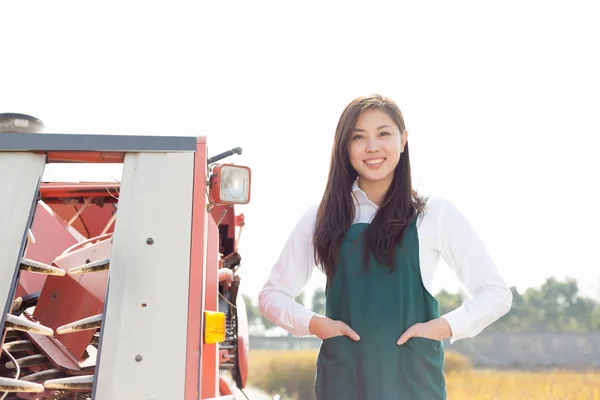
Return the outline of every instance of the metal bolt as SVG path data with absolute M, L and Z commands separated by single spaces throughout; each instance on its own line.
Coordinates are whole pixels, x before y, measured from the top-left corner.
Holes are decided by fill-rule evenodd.
M 148 238 L 146 241 L 146 242 L 148 245 L 152 245 L 154 242 L 155 241 L 151 238 Z
M 136 355 L 135 357 L 135 361 L 137 362 L 141 362 L 142 358 L 142 356 L 140 355 Z

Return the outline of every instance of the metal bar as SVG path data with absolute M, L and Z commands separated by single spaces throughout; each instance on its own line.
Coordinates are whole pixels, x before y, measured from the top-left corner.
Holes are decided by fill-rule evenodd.
M 67 223 L 68 226 L 71 226 L 76 219 L 82 214 L 92 201 L 92 197 L 87 197 L 83 204 L 75 214 Z
M 48 389 L 62 390 L 73 390 L 92 389 L 94 379 L 94 375 L 83 375 L 79 376 L 70 377 L 62 378 L 52 379 L 44 381 L 44 387 Z
M 110 265 L 110 258 L 108 258 L 88 263 L 75 267 L 70 268 L 68 271 L 68 275 L 75 275 L 87 273 L 98 272 L 108 270 Z
M 19 274 L 19 264 L 25 248 L 28 229 L 32 222 L 39 188 L 39 183 L 45 167 L 45 156 L 26 153 L 0 153 L 0 188 L 2 188 L 2 196 L 0 196 L 0 218 L 2 222 L 0 226 L 0 333 L 5 323 L 5 316 L 11 312 L 14 292 Z
M 101 183 L 66 183 L 42 182 L 40 188 L 40 193 L 42 200 L 47 200 L 53 198 L 95 197 L 112 196 L 117 196 L 119 191 L 120 183 L 111 182 Z
M 56 328 L 56 333 L 60 335 L 76 332 L 88 330 L 95 330 L 101 327 L 103 314 L 99 314 L 97 315 L 78 320 Z
M 59 276 L 65 276 L 65 271 L 59 268 L 54 267 L 37 261 L 28 259 L 26 258 L 22 258 L 20 264 L 20 269 L 23 271 L 27 271 L 33 273 L 48 275 Z
M 112 225 L 115 221 L 116 219 L 117 213 L 115 210 L 115 212 L 111 217 L 108 222 L 103 229 L 101 233 L 101 235 L 106 234 Z
M 52 336 L 54 332 L 52 328 L 48 327 L 36 322 L 34 322 L 25 317 L 25 313 L 21 318 L 11 314 L 5 314 L 5 328 L 12 330 L 15 330 L 25 332 L 35 333 L 46 336 Z
M 206 230 L 207 222 L 205 185 L 207 168 L 206 163 L 206 143 L 199 140 L 195 156 L 194 165 L 193 217 L 192 221 L 190 274 L 188 306 L 187 341 L 186 379 L 185 400 L 199 400 L 202 369 L 200 361 L 202 353 L 202 343 L 204 296 L 205 285 L 204 274 L 206 247 Z
M 36 349 L 32 342 L 28 340 L 19 340 L 15 341 L 7 342 L 2 345 L 2 349 L 8 351 L 8 352 L 27 351 L 31 351 Z
M 194 154 L 141 154 L 126 154 L 119 203 L 119 215 L 113 238 L 108 288 L 106 294 L 105 311 L 101 334 L 93 397 L 98 400 L 122 398 L 133 399 L 151 398 L 156 399 L 184 399 L 186 348 L 186 336 L 188 325 L 188 296 L 189 284 L 194 162 Z M 157 343 L 171 343 L 162 347 Z
M 28 356 L 19 359 L 15 359 L 16 363 L 12 361 L 6 362 L 5 367 L 7 369 L 16 369 L 17 365 L 21 368 L 35 366 L 47 365 L 51 362 L 42 354 L 36 354 Z
M 48 379 L 53 379 L 60 375 L 60 371 L 57 369 L 47 369 L 27 375 L 26 375 L 21 378 L 22 381 L 31 382 L 35 382 L 37 383 L 42 382 Z
M 27 382 L 22 380 L 14 379 L 10 378 L 0 377 L 0 392 L 8 392 L 31 393 L 43 393 L 44 389 L 43 385 L 31 382 Z
M 196 137 L 168 136 L 128 135 L 68 134 L 42 133 L 37 134 L 9 133 L 0 133 L 0 151 L 43 151 L 81 151 L 104 152 L 194 152 L 196 148 Z
M 206 263 L 205 271 L 204 310 L 209 311 L 218 311 L 218 290 L 219 286 L 218 281 L 219 234 L 217 225 L 212 217 L 209 217 L 207 223 L 207 230 L 208 238 L 205 257 Z M 217 344 L 211 344 L 203 343 L 202 362 L 203 367 L 206 367 L 202 374 L 201 389 L 201 398 L 206 398 L 215 397 L 218 393 L 219 364 L 218 355 L 218 348 Z

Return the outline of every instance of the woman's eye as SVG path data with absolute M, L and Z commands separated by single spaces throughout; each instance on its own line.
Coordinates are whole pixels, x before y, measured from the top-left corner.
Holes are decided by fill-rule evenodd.
M 381 135 L 386 136 L 391 134 L 388 132 L 381 132 Z
M 352 137 L 352 140 L 354 140 L 364 137 L 361 135 L 356 135 Z

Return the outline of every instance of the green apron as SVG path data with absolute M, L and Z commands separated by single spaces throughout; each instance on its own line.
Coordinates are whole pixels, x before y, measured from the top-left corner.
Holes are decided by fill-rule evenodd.
M 352 225 L 346 233 L 335 274 L 327 289 L 326 316 L 346 323 L 361 336 L 360 341 L 356 342 L 346 336 L 339 336 L 323 340 L 318 357 L 315 384 L 317 400 L 371 400 L 390 399 L 423 400 L 444 400 L 446 396 L 445 379 L 443 374 L 444 358 L 444 349 L 441 341 L 418 337 L 409 339 L 405 344 L 398 346 L 397 341 L 402 333 L 414 324 L 431 320 L 439 317 L 439 304 L 424 288 L 420 272 L 418 236 L 415 219 L 407 228 L 403 240 L 396 253 L 397 268 L 391 273 L 389 268 L 379 265 L 372 255 L 369 271 L 364 270 L 364 242 L 361 235 L 369 224 L 363 223 Z

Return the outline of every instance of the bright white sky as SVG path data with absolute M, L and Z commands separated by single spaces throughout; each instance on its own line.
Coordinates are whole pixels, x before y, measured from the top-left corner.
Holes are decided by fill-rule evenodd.
M 211 155 L 239 145 L 245 153 L 232 159 L 253 169 L 252 204 L 240 208 L 248 222 L 242 237 L 244 293 L 256 296 L 296 220 L 311 204 L 319 201 L 325 183 L 334 128 L 345 104 L 357 96 L 375 91 L 394 98 L 402 109 L 407 124 L 415 184 L 420 191 L 446 196 L 458 205 L 479 232 L 509 284 L 522 289 L 541 284 L 547 276 L 575 276 L 589 295 L 599 290 L 600 264 L 597 254 L 600 220 L 600 161 L 597 155 L 600 101 L 599 15 L 594 2 L 505 1 L 492 4 L 478 1 L 389 3 L 363 2 L 353 7 L 350 2 L 219 2 L 162 2 L 157 6 L 146 1 L 138 4 L 122 2 L 94 7 L 87 2 L 21 2 L 1 5 L 0 112 L 25 112 L 44 120 L 47 132 L 172 135 L 207 135 Z M 111 180 L 106 172 L 77 168 L 76 175 L 63 168 L 47 169 L 47 179 Z M 456 280 L 443 263 L 435 287 L 456 290 Z M 309 291 L 323 282 L 318 277 L 309 286 Z M 107 172 L 120 178 L 113 168 Z

